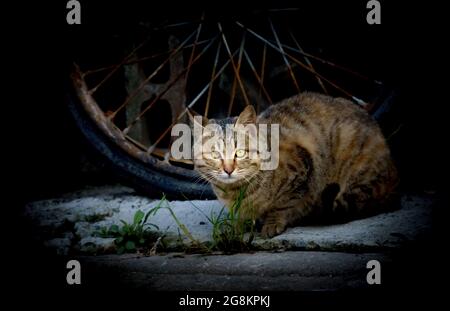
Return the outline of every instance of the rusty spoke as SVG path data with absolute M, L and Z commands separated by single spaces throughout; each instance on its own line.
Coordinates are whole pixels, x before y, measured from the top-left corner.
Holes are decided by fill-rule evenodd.
M 304 59 L 306 63 L 311 69 L 314 73 L 316 79 L 318 83 L 326 95 L 328 92 L 320 77 L 319 78 L 316 74 L 316 71 L 314 67 L 307 56 L 304 55 Z M 292 39 L 300 52 L 303 52 L 303 50 L 294 36 L 290 30 L 289 33 Z
M 213 79 L 216 73 L 216 71 L 219 59 L 221 47 L 221 41 L 219 41 L 218 45 L 214 62 L 212 71 L 211 76 L 210 84 L 208 92 L 206 104 L 204 114 L 205 117 L 207 117 L 209 109 L 209 106 L 212 94 L 213 86 Z
M 223 41 L 227 52 L 231 62 L 232 67 L 236 77 L 243 96 L 246 105 L 249 105 L 250 103 L 248 98 L 243 84 L 240 75 L 233 58 L 231 52 L 230 48 L 227 41 L 221 25 L 222 24 L 218 23 L 218 27 L 222 37 L 222 41 Z
M 260 77 L 262 85 L 264 85 L 265 71 L 266 60 L 267 54 L 267 45 L 268 44 L 264 43 L 263 53 L 262 57 L 261 66 L 261 72 Z M 260 108 L 260 104 L 258 100 L 257 107 L 257 111 L 259 114 Z M 262 89 L 260 87 L 259 93 L 259 97 L 261 100 L 261 93 Z
M 203 21 L 201 20 L 196 20 L 194 21 L 181 22 L 177 23 L 161 26 L 163 27 L 157 27 L 153 29 L 155 30 L 164 30 L 170 28 L 174 28 L 182 26 L 194 24 Z
M 238 80 L 237 81 L 238 77 L 235 75 L 233 79 L 233 81 L 231 93 L 230 100 L 228 108 L 228 116 L 231 116 L 232 108 L 233 106 L 236 93 L 236 89 Z M 245 40 L 246 33 L 244 32 L 241 42 L 240 46 L 238 60 L 237 69 L 238 75 L 240 72 L 240 70 L 242 62 L 242 58 L 244 50 Z
M 270 9 L 267 11 L 272 12 L 277 12 L 292 11 L 297 11 L 301 9 L 297 8 L 281 8 L 279 9 Z
M 185 79 L 186 83 L 185 84 L 185 89 L 187 86 L 187 82 L 190 71 L 189 67 L 190 69 L 195 54 L 195 50 L 197 46 L 199 41 L 200 35 L 202 28 L 203 22 L 201 22 L 198 27 L 196 36 L 193 46 L 192 44 L 192 49 L 190 55 L 188 63 L 188 69 L 186 73 Z M 203 12 L 202 15 L 201 20 L 203 21 L 205 16 L 205 12 Z
M 135 145 L 140 149 L 144 151 L 146 150 L 146 147 L 141 143 L 130 136 L 128 135 L 124 135 L 124 137 Z
M 236 95 L 237 81 L 236 77 L 234 77 L 232 87 L 231 89 L 230 100 L 228 107 L 228 111 L 227 114 L 229 118 L 231 115 L 231 108 L 232 110 L 234 100 Z
M 296 89 L 299 94 L 300 92 L 300 88 L 290 63 L 286 57 L 286 55 L 280 41 L 276 31 L 271 20 L 269 18 L 269 23 L 273 34 L 280 51 L 283 59 L 288 69 L 293 82 Z
M 258 82 L 259 82 L 260 88 L 266 97 L 270 104 L 273 104 L 272 100 L 265 87 L 264 86 L 262 79 L 258 74 L 254 65 L 251 59 L 246 51 L 244 51 L 244 54 L 247 61 Z
M 374 80 L 368 77 L 350 69 L 344 66 L 342 66 L 327 60 L 306 52 L 300 50 L 291 46 L 284 44 L 281 45 L 288 50 L 295 52 L 301 55 L 310 59 L 313 59 L 324 64 L 335 68 L 353 75 L 364 80 L 370 80 L 377 84 L 382 84 L 380 81 Z
M 119 63 L 113 66 L 112 65 L 112 69 L 105 77 L 105 78 L 100 81 L 96 86 L 89 90 L 89 91 L 92 96 L 98 89 L 100 87 L 116 73 L 120 68 L 122 66 L 143 46 L 145 45 L 150 38 L 151 37 L 148 37 L 136 47 Z
M 173 52 L 176 49 L 171 49 L 166 51 L 139 58 L 128 60 L 124 63 L 109 65 L 104 67 L 88 70 L 82 73 L 84 77 L 89 75 L 94 74 L 108 70 L 117 67 L 115 66 L 125 65 L 129 65 L 143 62 L 163 56 Z M 215 38 L 210 38 L 208 39 L 202 40 L 196 43 L 197 46 L 202 45 L 209 42 Z M 184 46 L 183 49 L 191 48 L 195 45 L 194 44 L 191 44 Z

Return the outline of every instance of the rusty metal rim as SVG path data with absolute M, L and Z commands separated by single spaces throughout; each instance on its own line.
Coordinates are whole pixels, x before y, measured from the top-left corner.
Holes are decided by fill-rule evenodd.
M 70 76 L 72 84 L 75 90 L 77 97 L 84 109 L 92 120 L 105 135 L 113 142 L 128 154 L 138 160 L 145 163 L 156 170 L 163 171 L 168 174 L 180 178 L 193 180 L 199 177 L 195 171 L 181 167 L 175 166 L 165 161 L 160 160 L 156 157 L 140 149 L 133 143 L 110 121 L 102 110 L 101 110 L 96 101 L 92 96 L 83 78 L 83 74 L 78 66 L 74 63 L 74 67 Z

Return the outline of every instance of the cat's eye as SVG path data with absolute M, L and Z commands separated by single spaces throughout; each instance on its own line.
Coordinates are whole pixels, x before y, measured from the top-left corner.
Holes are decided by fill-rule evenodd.
M 212 158 L 215 159 L 219 159 L 220 157 L 220 153 L 216 151 L 212 151 L 211 154 Z
M 236 154 L 236 157 L 241 158 L 245 156 L 246 155 L 246 151 L 242 149 L 238 149 L 235 154 Z

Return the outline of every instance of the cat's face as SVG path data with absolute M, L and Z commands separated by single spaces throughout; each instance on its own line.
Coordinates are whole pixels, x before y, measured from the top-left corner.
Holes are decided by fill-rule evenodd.
M 207 120 L 203 118 L 202 125 L 202 138 L 201 142 L 202 146 L 201 150 L 194 150 L 194 162 L 195 168 L 205 179 L 214 184 L 240 185 L 249 182 L 258 172 L 260 168 L 260 160 L 256 145 L 250 141 L 256 137 L 256 114 L 252 106 L 248 106 L 237 118 L 230 118 L 219 120 Z M 214 137 L 208 129 L 215 129 L 213 128 L 222 129 L 214 132 Z M 191 123 L 195 121 L 191 118 Z

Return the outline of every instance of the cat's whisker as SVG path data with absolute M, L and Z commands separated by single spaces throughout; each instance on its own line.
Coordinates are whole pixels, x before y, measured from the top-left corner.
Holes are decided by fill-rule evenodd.
M 200 182 L 201 180 L 202 182 L 206 180 L 205 179 L 200 173 L 199 176 L 196 177 L 194 181 L 194 184 L 196 184 Z
M 208 172 L 203 172 L 203 173 L 199 175 L 196 179 L 194 183 L 199 183 L 206 184 L 212 182 L 214 180 L 214 176 Z

